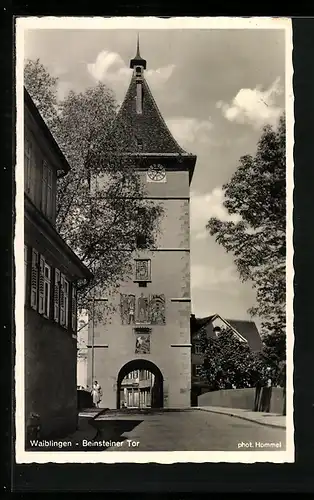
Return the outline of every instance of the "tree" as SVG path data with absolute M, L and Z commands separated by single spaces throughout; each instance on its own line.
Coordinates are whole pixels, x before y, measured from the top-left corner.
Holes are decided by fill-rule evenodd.
M 233 253 L 238 271 L 243 281 L 251 280 L 256 292 L 256 305 L 249 310 L 252 315 L 258 315 L 262 321 L 262 334 L 276 332 L 284 338 L 285 332 L 286 279 L 286 171 L 285 148 L 285 115 L 280 120 L 277 128 L 266 126 L 258 143 L 255 156 L 248 155 L 241 157 L 239 166 L 229 182 L 223 186 L 225 198 L 224 205 L 230 214 L 238 214 L 240 222 L 223 222 L 214 217 L 209 220 L 207 227 L 211 235 L 215 236 L 217 242 L 223 246 L 227 252 Z
M 237 339 L 232 331 L 229 329 L 222 330 L 217 338 L 207 337 L 205 328 L 200 331 L 201 346 L 204 352 L 204 361 L 201 370 L 202 377 L 207 380 L 211 391 L 235 388 L 255 387 L 259 382 L 264 383 L 266 375 L 265 365 L 260 356 L 256 353 L 252 352 L 248 344 Z
M 78 302 L 79 308 L 86 307 L 86 301 L 94 290 L 101 294 L 116 286 L 131 273 L 131 258 L 136 250 L 136 235 L 145 235 L 146 246 L 153 247 L 159 228 L 159 223 L 163 212 L 161 206 L 144 198 L 145 190 L 138 174 L 131 163 L 122 158 L 119 154 L 122 145 L 109 143 L 108 134 L 117 112 L 117 106 L 114 94 L 108 87 L 101 83 L 82 92 L 71 91 L 62 101 L 57 99 L 57 89 L 58 79 L 51 76 L 39 60 L 34 61 L 28 60 L 25 66 L 24 79 L 25 85 L 71 167 L 70 172 L 58 181 L 57 192 L 57 212 L 56 228 L 65 240 L 94 274 L 94 278 L 90 283 L 82 282 L 79 288 Z
M 286 346 L 285 335 L 280 331 L 274 331 L 270 333 L 263 336 L 263 345 L 262 350 L 260 355 L 263 362 L 265 366 L 269 367 L 272 381 L 272 385 L 278 385 L 285 388 L 285 383 L 286 351 Z
M 51 124 L 56 116 L 58 104 L 57 95 L 57 88 L 58 78 L 51 76 L 43 64 L 41 64 L 39 59 L 35 60 L 28 60 L 25 65 L 24 70 L 24 84 L 27 88 L 34 102 L 42 116 L 48 125 Z

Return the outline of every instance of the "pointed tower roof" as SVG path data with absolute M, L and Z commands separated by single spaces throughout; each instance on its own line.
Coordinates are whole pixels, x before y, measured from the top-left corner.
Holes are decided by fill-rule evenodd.
M 160 112 L 144 75 L 144 70 L 146 67 L 146 60 L 140 56 L 139 41 L 138 37 L 137 44 L 137 52 L 135 58 L 131 60 L 130 67 L 134 69 L 129 86 L 112 128 L 110 135 L 114 142 L 119 145 L 120 152 L 131 154 L 152 155 L 175 156 L 187 156 L 192 160 L 196 161 L 196 157 L 186 152 L 177 142 L 172 135 L 163 118 Z M 141 109 L 138 113 L 137 104 L 137 99 L 141 98 Z

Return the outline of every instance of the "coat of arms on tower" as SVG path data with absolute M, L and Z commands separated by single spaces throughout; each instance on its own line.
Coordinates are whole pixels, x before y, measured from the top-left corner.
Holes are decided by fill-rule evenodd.
M 135 267 L 135 280 L 138 281 L 150 281 L 151 279 L 151 261 L 148 259 L 139 259 L 141 260 L 136 260 Z
M 148 334 L 138 334 L 136 335 L 135 344 L 135 354 L 150 354 L 150 335 Z

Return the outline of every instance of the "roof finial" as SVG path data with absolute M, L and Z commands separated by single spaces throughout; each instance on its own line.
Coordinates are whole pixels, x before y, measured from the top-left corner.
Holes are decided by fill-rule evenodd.
M 145 68 L 146 70 L 146 60 L 141 57 L 140 52 L 140 40 L 139 33 L 137 33 L 137 51 L 135 56 L 130 62 L 130 67 L 133 68 L 136 66 L 142 66 L 144 70 Z
M 136 57 L 140 57 L 140 50 L 139 46 L 140 48 L 139 39 L 139 33 L 137 33 L 137 50 Z

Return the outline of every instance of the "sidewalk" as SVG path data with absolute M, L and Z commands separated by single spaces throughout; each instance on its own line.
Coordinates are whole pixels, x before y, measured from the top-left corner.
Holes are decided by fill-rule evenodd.
M 256 412 L 251 411 L 244 409 L 231 408 L 221 407 L 206 406 L 202 407 L 196 407 L 198 410 L 227 415 L 239 418 L 245 420 L 257 423 L 263 425 L 276 428 L 286 429 L 286 416 L 281 415 L 272 413 Z

